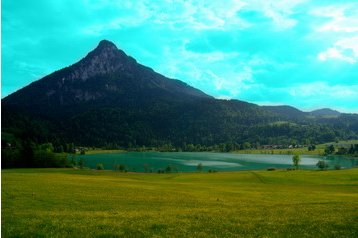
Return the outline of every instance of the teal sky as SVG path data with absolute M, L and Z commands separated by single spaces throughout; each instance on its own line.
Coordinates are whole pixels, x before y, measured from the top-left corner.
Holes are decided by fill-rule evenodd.
M 328 107 L 345 112 L 358 112 L 358 0 L 352 0 L 311 0 L 235 0 L 219 1 L 189 0 L 185 1 L 161 0 L 114 1 L 110 0 L 2 0 L 2 71 L 1 92 L 3 97 L 52 72 L 76 62 L 83 57 L 103 39 L 111 40 L 120 48 L 140 62 L 169 77 L 179 79 L 218 98 L 231 98 L 248 101 L 262 105 L 291 105 L 303 110 L 309 110 Z

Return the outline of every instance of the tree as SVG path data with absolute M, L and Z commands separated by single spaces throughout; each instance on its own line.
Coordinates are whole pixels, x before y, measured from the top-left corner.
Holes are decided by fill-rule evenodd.
M 333 145 L 332 144 L 328 146 L 325 148 L 325 153 L 326 155 L 334 153 L 335 149 Z
M 143 166 L 144 168 L 144 172 L 146 172 L 146 173 L 150 171 L 150 166 L 148 164 L 144 164 Z
M 52 152 L 54 151 L 54 147 L 53 147 L 52 143 L 47 143 L 39 145 L 39 149 L 46 152 Z
M 99 170 L 104 170 L 104 168 L 103 164 L 100 163 L 96 165 L 96 169 Z
M 202 163 L 199 163 L 197 166 L 197 171 L 200 172 L 203 170 L 203 166 Z
M 244 142 L 242 147 L 244 148 L 242 149 L 250 149 L 251 148 L 251 144 L 248 142 Z
M 121 172 L 123 172 L 125 169 L 125 165 L 121 164 L 118 166 L 118 170 Z
M 83 170 L 84 164 L 85 166 L 84 158 L 80 158 L 78 162 L 79 163 L 77 163 L 81 170 L 82 168 Z
M 293 164 L 294 168 L 295 166 L 297 170 L 299 165 L 299 164 L 301 160 L 300 156 L 297 154 L 292 157 Z
M 309 146 L 308 147 L 308 151 L 314 151 L 316 148 L 317 147 L 313 144 Z
M 169 165 L 168 165 L 165 170 L 166 173 L 171 173 L 172 169 L 173 168 Z
M 329 167 L 327 163 L 323 160 L 319 160 L 316 165 L 319 169 L 324 170 L 328 168 Z

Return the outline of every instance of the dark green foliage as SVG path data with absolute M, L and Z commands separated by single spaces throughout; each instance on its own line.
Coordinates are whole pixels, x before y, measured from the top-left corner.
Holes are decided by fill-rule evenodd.
M 169 165 L 168 165 L 165 170 L 166 173 L 171 173 L 172 171 L 172 167 Z
M 316 148 L 316 146 L 314 145 L 309 145 L 308 147 L 308 151 L 314 151 Z
M 334 145 L 328 145 L 330 146 L 326 146 L 325 150 L 325 154 L 328 155 L 333 154 L 335 151 Z
M 58 154 L 51 152 L 50 152 L 43 150 L 36 150 L 34 154 L 34 167 L 42 167 L 46 168 L 57 167 L 68 167 L 69 165 L 68 161 L 67 160 L 67 155 L 65 154 Z
M 83 169 L 85 165 L 85 161 L 83 157 L 82 157 L 78 160 L 77 165 L 81 168 L 79 169 Z
M 341 169 L 341 165 L 337 164 L 334 166 L 335 170 L 340 170 Z
M 300 156 L 296 154 L 296 156 L 295 154 L 292 158 L 293 165 L 297 170 L 299 166 L 299 164 L 301 160 Z
M 104 167 L 102 163 L 100 163 L 96 165 L 96 169 L 99 170 L 104 170 Z
M 358 156 L 358 144 L 354 144 L 354 145 L 352 144 L 349 149 L 348 152 L 349 156 L 350 155 Z
M 159 174 L 165 173 L 165 170 L 163 169 L 158 169 L 157 172 Z
M 216 151 L 227 152 L 235 150 L 256 148 L 260 145 L 307 145 L 333 141 L 337 138 L 344 139 L 358 139 L 358 114 L 340 114 L 326 109 L 310 114 L 288 106 L 264 107 L 237 100 L 218 100 L 178 80 L 169 79 L 138 63 L 112 44 L 101 44 L 79 62 L 49 75 L 8 96 L 2 100 L 2 132 L 7 134 L 6 140 L 18 141 L 14 150 L 2 153 L 8 157 L 6 164 L 11 164 L 14 156 L 23 152 L 21 166 L 32 166 L 33 156 L 29 145 L 33 143 L 38 145 L 51 142 L 55 153 L 76 153 L 75 145 L 92 146 L 117 149 L 122 148 L 139 151 L 149 147 L 154 147 L 161 151 Z M 91 75 L 79 75 L 78 72 L 85 72 L 92 64 L 93 60 L 100 61 L 108 71 L 99 68 Z M 327 112 L 334 117 L 326 117 Z
M 116 164 L 115 166 L 114 164 L 115 170 L 122 172 L 124 172 L 126 170 L 126 166 L 122 164 Z
M 85 149 L 81 148 L 80 150 L 80 154 L 83 155 L 85 155 Z
M 201 164 L 200 162 L 197 166 L 197 170 L 198 172 L 202 172 L 203 168 L 202 162 Z
M 211 173 L 215 173 L 219 171 L 215 170 L 209 169 L 208 172 Z
M 149 173 L 147 172 L 151 172 L 150 166 L 148 164 L 144 164 L 143 166 L 144 168 L 144 172 Z
M 67 158 L 67 155 L 62 153 L 54 153 L 54 148 L 52 144 L 48 143 L 37 145 L 31 142 L 27 141 L 23 141 L 22 143 L 17 145 L 17 147 L 6 148 L 2 148 L 2 168 L 30 167 L 42 167 L 46 168 L 53 167 L 67 167 L 71 165 Z
M 319 160 L 316 165 L 319 169 L 324 170 L 328 168 L 330 166 L 326 163 L 327 162 L 323 160 Z

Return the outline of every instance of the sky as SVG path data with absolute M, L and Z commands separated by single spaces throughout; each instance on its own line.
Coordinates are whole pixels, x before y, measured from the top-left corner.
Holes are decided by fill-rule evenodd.
M 2 98 L 54 71 L 74 63 L 81 59 L 103 39 L 111 40 L 121 49 L 141 63 L 168 77 L 179 79 L 217 98 L 242 100 L 262 105 L 290 105 L 305 111 L 328 107 L 344 112 L 358 112 L 358 0 L 352 0 L 213 0 L 209 1 L 199 0 L 56 0 L 2 0 L 1 91 Z

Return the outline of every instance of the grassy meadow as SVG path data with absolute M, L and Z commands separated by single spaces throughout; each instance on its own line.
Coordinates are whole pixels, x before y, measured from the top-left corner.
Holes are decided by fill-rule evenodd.
M 122 173 L 110 171 L 77 170 L 71 169 L 12 169 L 2 171 L 2 237 L 358 237 L 358 169 L 330 171 L 255 171 L 212 173 L 149 174 L 139 173 Z

